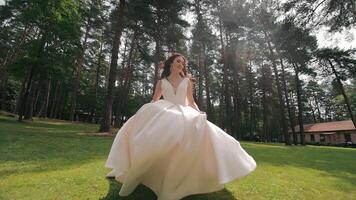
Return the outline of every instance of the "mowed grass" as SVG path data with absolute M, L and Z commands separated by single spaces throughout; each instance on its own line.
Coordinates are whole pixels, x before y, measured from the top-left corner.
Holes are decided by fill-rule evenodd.
M 0 116 L 0 200 L 83 200 L 90 199 L 113 200 L 156 200 L 154 193 L 147 188 L 141 185 L 128 197 L 119 197 L 118 192 L 121 185 L 112 179 L 106 179 L 105 176 L 109 171 L 104 165 L 113 140 L 113 137 L 84 136 L 77 133 L 98 131 L 98 126 L 90 124 L 65 122 L 67 121 L 41 120 L 36 119 L 32 122 L 19 123 L 13 118 Z M 296 200 L 302 199 L 319 200 L 343 200 L 356 199 L 356 149 L 328 147 L 305 146 L 307 147 L 287 147 L 281 144 L 262 144 L 241 142 L 244 149 L 256 159 L 258 167 L 252 174 L 227 184 L 224 190 L 208 194 L 195 195 L 184 198 L 184 200 Z

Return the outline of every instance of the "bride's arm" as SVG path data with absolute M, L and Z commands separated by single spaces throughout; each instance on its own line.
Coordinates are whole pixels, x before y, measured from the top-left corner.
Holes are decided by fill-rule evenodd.
M 156 84 L 154 95 L 153 95 L 151 103 L 152 102 L 158 101 L 161 97 L 162 94 L 161 89 L 161 80 L 158 80 L 158 82 Z
M 195 102 L 193 95 L 193 85 L 191 81 L 189 81 L 188 86 L 187 95 L 188 105 L 197 110 L 198 111 L 200 111 L 196 103 Z

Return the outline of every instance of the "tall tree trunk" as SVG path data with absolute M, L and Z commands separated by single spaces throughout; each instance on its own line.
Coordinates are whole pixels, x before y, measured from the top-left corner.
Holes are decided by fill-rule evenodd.
M 98 92 L 100 76 L 100 72 L 103 53 L 103 43 L 100 43 L 100 49 L 97 62 L 97 65 L 95 78 L 94 89 L 94 95 L 95 99 L 94 101 L 94 105 L 92 105 L 91 118 L 91 122 L 95 121 L 97 121 L 93 119 L 97 117 L 97 106 Z
M 35 98 L 33 106 L 34 106 L 33 111 L 33 113 L 37 113 L 38 109 L 38 101 L 41 93 L 42 87 L 40 86 L 44 84 L 43 83 L 42 81 L 39 81 L 37 88 L 36 95 L 35 93 Z M 35 114 L 32 115 L 35 116 Z
M 211 102 L 209 86 L 209 76 L 207 67 L 206 62 L 206 54 L 205 56 L 206 46 L 205 41 L 203 40 L 198 39 L 198 45 L 200 46 L 198 54 L 198 64 L 199 78 L 198 103 L 201 107 L 202 106 L 204 105 L 203 100 L 203 91 L 205 88 L 206 96 L 206 108 L 203 108 L 203 110 L 206 110 L 208 119 L 211 119 L 212 108 L 211 107 Z M 203 16 L 201 12 L 201 1 L 199 0 L 194 0 L 194 3 L 195 13 L 197 16 L 197 24 L 201 24 L 204 23 L 203 20 Z M 205 84 L 203 87 L 203 80 L 204 80 Z M 202 37 L 200 34 L 198 37 Z
M 52 118 L 58 118 L 58 113 L 60 109 L 61 105 L 61 104 L 63 101 L 63 96 L 62 98 L 63 94 L 62 96 L 63 92 L 63 88 L 62 90 L 61 86 L 60 84 L 59 91 L 56 103 L 53 114 L 52 113 Z
M 205 83 L 206 99 L 207 113 L 207 117 L 211 122 L 212 118 L 212 114 L 213 112 L 211 103 L 210 88 L 210 80 L 208 71 L 208 67 L 205 61 L 205 58 L 204 60 L 204 65 L 203 63 L 204 69 L 204 75 Z
M 198 57 L 198 100 L 197 98 L 198 102 L 197 103 L 199 107 L 204 110 L 203 105 L 203 66 L 201 53 Z
M 253 114 L 254 112 L 254 108 L 253 110 L 254 105 L 253 104 L 254 100 L 253 96 L 254 92 L 253 81 L 252 66 L 251 62 L 250 62 L 247 67 L 248 72 L 247 72 L 248 90 L 249 106 L 249 118 L 248 116 L 249 122 L 249 128 L 248 126 L 249 131 L 249 135 L 250 141 L 253 137 L 254 130 L 253 125 L 257 122 L 255 122 L 256 120 Z M 250 59 L 250 57 L 248 54 L 248 59 Z
M 123 21 L 125 4 L 125 0 L 120 0 L 120 2 L 117 7 L 116 14 L 116 23 L 113 24 L 114 34 L 112 49 L 111 61 L 109 75 L 107 92 L 106 97 L 104 114 L 99 131 L 102 132 L 108 132 L 110 129 L 110 127 L 112 119 L 112 110 L 114 95 L 114 90 L 116 79 L 117 63 L 121 36 L 123 27 Z
M 349 114 L 351 119 L 353 123 L 355 128 L 356 128 L 356 120 L 354 116 L 352 111 L 350 102 L 348 97 L 346 93 L 340 78 L 333 64 L 329 58 L 328 61 L 336 78 L 339 88 L 344 98 Z M 341 65 L 340 62 L 339 65 Z
M 43 118 L 47 117 L 48 111 L 49 101 L 50 97 L 51 85 L 51 79 L 50 76 L 46 82 L 45 94 L 44 103 L 42 105 L 37 115 L 38 116 L 42 118 Z
M 275 76 L 279 103 L 279 108 L 281 120 L 283 134 L 285 142 L 286 145 L 290 145 L 289 135 L 288 132 L 287 123 L 285 115 L 284 103 L 283 96 L 280 84 L 279 75 L 277 67 L 276 60 L 273 50 L 270 40 L 269 36 L 266 31 L 263 31 L 267 42 L 270 53 L 270 58 L 272 62 L 273 69 Z
M 77 62 L 75 76 L 74 87 L 72 95 L 71 107 L 71 111 L 70 116 L 72 122 L 74 119 L 75 114 L 77 105 L 77 98 L 78 92 L 80 85 L 80 79 L 83 66 L 83 65 L 85 61 L 85 52 L 87 47 L 87 43 L 89 35 L 89 32 L 91 28 L 91 21 L 89 17 L 87 19 L 85 32 L 83 44 L 83 49 L 81 54 Z
M 316 115 L 315 114 L 315 110 L 316 110 L 313 106 L 309 100 L 309 104 L 311 111 L 311 112 L 313 119 L 313 123 L 317 123 Z
M 2 73 L 0 76 L 1 80 L 0 78 L 0 110 L 7 110 L 6 107 L 7 91 L 8 77 L 5 71 L 6 70 L 2 70 L 1 69 Z
M 59 80 L 57 80 L 54 91 L 52 102 L 51 108 L 49 116 L 51 118 L 55 118 L 55 109 L 58 103 L 59 99 L 61 85 Z M 73 122 L 72 116 L 71 119 Z
M 18 96 L 16 100 L 15 112 L 14 113 L 18 114 L 20 112 L 21 106 L 21 100 L 22 100 L 25 93 L 26 85 L 28 78 L 28 76 L 25 77 L 27 78 L 24 78 L 21 84 L 21 88 Z
M 302 96 L 302 92 L 301 85 L 299 77 L 299 68 L 297 64 L 295 63 L 293 63 L 295 71 L 295 78 L 297 91 L 297 95 L 298 113 L 299 129 L 301 144 L 304 145 L 305 145 L 305 137 L 304 130 L 303 115 L 303 111 Z
M 3 61 L 0 65 L 0 70 L 3 71 L 2 74 L 0 82 L 1 82 L 0 87 L 0 109 L 1 109 L 5 110 L 6 104 L 7 86 L 8 82 L 8 76 L 4 68 L 7 65 L 11 63 L 16 60 L 17 56 L 21 53 L 23 45 L 32 28 L 33 27 L 26 24 L 20 38 L 17 43 L 18 44 L 15 44 L 14 48 L 9 50 L 6 55 L 4 60 Z M 18 114 L 19 107 L 16 105 L 14 112 Z M 21 103 L 19 101 L 21 98 L 21 94 L 20 96 L 17 103 Z
M 121 121 L 122 115 L 121 108 L 127 104 L 130 89 L 132 80 L 133 72 L 133 67 L 131 63 L 134 55 L 136 51 L 135 50 L 137 46 L 138 33 L 140 33 L 136 30 L 135 29 L 131 42 L 130 49 L 127 60 L 127 66 L 123 69 L 123 73 L 121 79 L 123 80 L 120 91 L 122 92 L 121 97 L 118 102 L 118 106 L 116 114 L 115 123 L 115 127 L 117 127 L 121 126 Z
M 23 118 L 25 114 L 26 108 L 26 104 L 28 100 L 28 98 L 30 91 L 30 87 L 32 83 L 32 81 L 34 74 L 34 70 L 35 72 L 34 66 L 31 66 L 31 67 L 27 80 L 25 88 L 23 97 L 20 100 L 20 107 L 18 115 L 19 115 L 18 120 L 19 121 L 23 121 Z
M 60 119 L 64 119 L 65 104 L 66 106 L 68 99 L 68 94 L 70 93 L 64 90 L 63 95 L 62 103 L 60 105 L 58 116 L 57 118 Z
M 233 122 L 234 120 L 233 126 L 233 130 L 235 137 L 235 138 L 240 139 L 241 137 L 241 101 L 242 98 L 240 92 L 240 76 L 239 74 L 241 62 L 237 51 L 235 51 L 235 56 L 234 54 L 235 60 L 235 65 L 233 68 L 233 79 L 234 84 L 233 86 L 234 90 L 233 95 L 234 113 Z
M 225 126 L 226 130 L 230 135 L 231 133 L 231 127 L 232 129 L 231 122 L 231 99 L 229 90 L 228 75 L 228 68 L 227 61 L 226 48 L 224 44 L 223 36 L 222 25 L 221 19 L 219 19 L 219 28 L 220 36 L 221 48 L 221 52 L 223 64 L 223 92 L 225 108 Z
M 263 87 L 262 91 L 263 95 L 262 96 L 263 115 L 263 141 L 265 142 L 269 141 L 269 136 L 268 138 L 269 132 L 270 123 L 269 116 L 270 118 L 269 114 L 268 110 L 269 110 L 267 102 L 266 93 L 266 91 Z
M 295 129 L 294 118 L 291 109 L 290 101 L 289 100 L 287 86 L 285 78 L 285 69 L 282 58 L 279 56 L 282 72 L 282 78 L 284 93 L 287 106 L 288 116 L 289 116 L 290 126 L 292 131 L 293 141 L 294 145 L 298 145 L 297 136 Z M 277 49 L 278 55 L 280 55 L 278 51 Z M 288 136 L 289 138 L 289 135 Z
M 35 100 L 39 85 L 38 81 L 34 81 L 31 85 L 30 93 L 29 95 L 28 102 L 25 103 L 27 104 L 24 118 L 26 120 L 32 120 L 33 112 L 33 111 Z
M 316 105 L 317 110 L 318 114 L 318 121 L 320 122 L 324 121 L 323 120 L 321 116 L 320 106 L 319 102 L 315 96 L 313 98 Z

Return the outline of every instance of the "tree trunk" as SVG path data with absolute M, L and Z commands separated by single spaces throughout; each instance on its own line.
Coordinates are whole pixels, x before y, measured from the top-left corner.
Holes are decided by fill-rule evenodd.
M 109 132 L 112 119 L 112 108 L 114 96 L 114 90 L 116 79 L 117 64 L 119 48 L 120 44 L 120 40 L 122 32 L 122 28 L 124 14 L 125 0 L 120 0 L 120 2 L 118 6 L 117 5 L 116 16 L 116 23 L 113 24 L 114 34 L 113 44 L 112 49 L 111 61 L 108 81 L 108 85 L 106 97 L 105 107 L 104 114 L 99 131 L 102 132 Z
M 51 108 L 49 116 L 51 118 L 55 118 L 55 109 L 58 103 L 59 99 L 61 85 L 59 80 L 57 80 L 53 96 Z M 71 120 L 73 121 L 72 118 Z
M 210 81 L 209 77 L 208 68 L 206 64 L 205 59 L 204 60 L 204 65 L 203 63 L 204 69 L 205 86 L 206 95 L 206 99 L 207 113 L 207 119 L 211 121 L 212 119 L 213 110 L 212 109 L 210 93 Z
M 269 110 L 267 102 L 266 93 L 266 91 L 263 87 L 262 91 L 263 95 L 262 98 L 263 114 L 263 141 L 265 142 L 269 141 L 269 136 L 268 138 L 269 132 L 270 122 L 269 118 L 269 114 L 268 110 Z
M 48 112 L 48 108 L 50 96 L 51 86 L 51 79 L 50 77 L 47 81 L 46 87 L 45 90 L 45 95 L 44 102 L 41 107 L 37 115 L 38 116 L 42 118 L 48 117 L 47 116 Z
M 6 107 L 7 92 L 7 88 L 8 78 L 7 74 L 4 69 L 1 76 L 0 74 L 1 78 L 0 83 L 0 110 L 7 110 Z
M 317 98 L 315 98 L 315 95 L 313 98 L 316 105 L 317 110 L 318 114 L 318 121 L 321 122 L 323 121 L 323 118 L 321 116 L 320 105 L 318 101 L 317 102 Z
M 254 121 L 256 120 L 253 114 L 254 112 L 253 106 L 254 108 L 253 102 L 254 100 L 253 95 L 254 91 L 253 82 L 252 66 L 251 62 L 250 62 L 247 67 L 248 72 L 247 73 L 248 89 L 249 107 L 249 118 L 248 116 L 249 121 L 249 125 L 248 130 L 249 128 L 249 135 L 250 141 L 253 137 L 254 130 L 253 128 L 253 124 L 257 123 Z M 248 56 L 248 59 L 250 59 L 250 56 Z
M 354 116 L 352 111 L 350 102 L 348 97 L 346 93 L 340 78 L 333 64 L 329 58 L 328 61 L 336 78 L 339 88 L 344 98 L 349 114 L 351 119 L 353 123 L 355 128 L 356 128 L 356 120 Z M 339 64 L 340 66 L 340 63 Z
M 77 100 L 78 91 L 80 86 L 80 79 L 83 66 L 83 65 L 85 61 L 85 51 L 87 47 L 87 41 L 89 36 L 89 32 L 91 28 L 91 22 L 89 17 L 87 20 L 86 26 L 84 39 L 83 44 L 83 49 L 81 54 L 77 62 L 76 69 L 75 77 L 74 86 L 72 97 L 71 108 L 71 112 L 70 117 L 72 122 L 74 120 L 75 112 L 76 112 Z
M 228 75 L 228 70 L 227 59 L 226 50 L 223 39 L 222 23 L 220 18 L 219 21 L 219 28 L 220 36 L 221 48 L 221 52 L 223 64 L 223 88 L 223 92 L 225 108 L 225 118 L 224 122 L 226 130 L 227 133 L 231 134 L 231 127 L 232 129 L 231 122 L 231 99 L 229 90 Z
M 23 98 L 25 92 L 27 80 L 28 80 L 28 76 L 25 77 L 27 78 L 24 78 L 21 84 L 21 88 L 18 96 L 16 100 L 15 112 L 14 113 L 18 114 L 20 112 L 21 106 L 21 101 Z
M 19 115 L 18 120 L 19 121 L 23 121 L 23 118 L 25 114 L 26 108 L 26 103 L 27 103 L 30 90 L 30 85 L 31 87 L 33 77 L 34 75 L 34 70 L 35 72 L 34 66 L 31 66 L 31 68 L 28 77 L 24 92 L 23 98 L 21 98 L 20 103 L 20 107 L 18 115 Z
M 268 46 L 270 53 L 270 58 L 272 62 L 273 69 L 275 76 L 276 81 L 277 89 L 279 104 L 279 108 L 281 120 L 283 134 L 285 142 L 286 145 L 290 145 L 290 142 L 288 132 L 287 124 L 285 115 L 284 102 L 281 88 L 280 84 L 279 75 L 277 67 L 276 60 L 272 47 L 269 37 L 266 31 L 264 31 L 264 33 Z
M 60 83 L 59 91 L 56 103 L 53 114 L 52 113 L 52 118 L 58 118 L 58 113 L 60 109 L 61 105 L 63 102 L 63 96 L 62 98 L 63 94 L 62 96 L 63 92 L 63 88 L 62 90 L 61 85 Z
M 204 110 L 203 105 L 203 69 L 202 58 L 201 53 L 198 57 L 198 100 L 197 98 L 198 102 L 197 103 L 199 107 L 203 110 Z
M 316 110 L 313 106 L 309 100 L 309 104 L 311 111 L 311 112 L 313 119 L 313 123 L 317 123 L 316 115 L 315 114 L 315 110 Z
M 294 118 L 292 114 L 291 108 L 289 100 L 287 86 L 285 78 L 285 69 L 282 58 L 280 57 L 279 57 L 282 70 L 282 78 L 284 93 L 287 106 L 288 115 L 289 117 L 290 125 L 292 132 L 294 146 L 298 144 L 296 131 L 295 130 Z M 280 56 L 279 52 L 278 53 Z M 288 136 L 289 138 L 289 135 Z
M 39 85 L 37 81 L 34 81 L 31 85 L 31 87 L 28 102 L 25 103 L 27 104 L 24 118 L 26 120 L 32 120 L 33 112 L 33 111 L 35 100 Z
M 303 113 L 302 96 L 302 92 L 301 85 L 299 77 L 299 67 L 294 62 L 295 76 L 297 92 L 297 96 L 298 112 L 299 129 L 301 144 L 304 145 L 305 145 L 304 125 L 303 120 Z
M 118 106 L 116 114 L 115 123 L 115 127 L 117 127 L 121 126 L 121 121 L 122 115 L 121 108 L 127 104 L 130 89 L 132 80 L 133 72 L 133 67 L 131 63 L 134 55 L 136 51 L 135 50 L 137 46 L 138 32 L 139 31 L 135 30 L 131 42 L 130 49 L 127 60 L 127 65 L 123 70 L 123 77 L 121 77 L 123 81 L 123 83 L 121 86 L 121 91 L 122 93 L 121 97 L 118 101 Z
M 234 109 L 233 132 L 235 136 L 235 138 L 240 139 L 241 137 L 241 100 L 242 98 L 240 92 L 240 76 L 239 74 L 241 62 L 237 51 L 235 51 L 235 56 L 234 54 L 235 60 L 235 65 L 233 68 L 233 83 L 234 81 L 233 90 L 234 88 L 233 96 L 234 98 L 233 99 Z

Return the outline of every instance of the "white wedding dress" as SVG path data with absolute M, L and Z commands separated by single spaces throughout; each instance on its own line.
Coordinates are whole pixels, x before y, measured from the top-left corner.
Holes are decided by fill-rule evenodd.
M 186 97 L 189 78 L 184 78 L 175 91 L 172 85 L 166 80 L 162 78 L 162 94 L 165 99 L 143 105 L 120 129 L 114 141 L 105 166 L 113 169 L 107 176 L 116 178 L 122 185 L 119 196 L 128 196 L 139 184 L 143 184 L 154 191 L 159 200 L 177 200 L 192 194 L 213 192 L 224 188 L 224 184 L 250 173 L 256 168 L 256 161 L 241 147 L 239 142 L 218 127 L 207 120 L 205 115 L 188 106 Z

